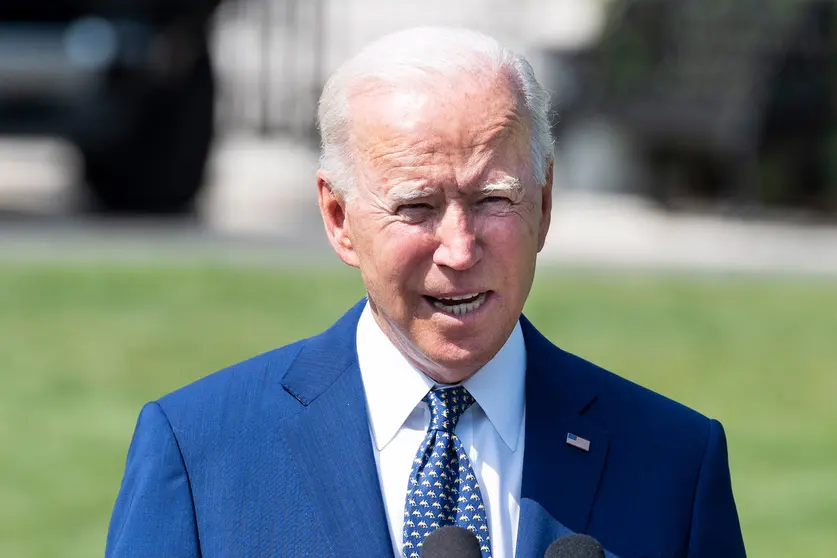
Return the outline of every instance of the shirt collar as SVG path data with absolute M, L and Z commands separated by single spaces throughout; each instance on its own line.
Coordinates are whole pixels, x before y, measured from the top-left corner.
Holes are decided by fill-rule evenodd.
M 375 445 L 379 452 L 393 439 L 410 414 L 434 385 L 434 381 L 415 368 L 392 343 L 377 324 L 367 303 L 360 317 L 357 328 L 357 346 L 358 360 L 366 396 L 369 419 Z M 522 331 L 518 322 L 509 338 L 494 358 L 463 384 L 475 399 L 501 438 L 511 451 L 516 451 L 524 410 L 524 398 L 526 351 Z
M 523 421 L 526 365 L 526 349 L 521 327 L 519 321 L 515 326 L 509 338 L 497 354 L 473 376 L 464 382 L 464 386 L 475 399 L 506 445 L 512 451 L 516 451 L 521 426 Z

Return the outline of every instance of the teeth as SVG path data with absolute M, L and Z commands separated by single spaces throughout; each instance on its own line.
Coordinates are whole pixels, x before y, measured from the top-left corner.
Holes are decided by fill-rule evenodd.
M 461 300 L 473 298 L 481 294 L 481 293 L 476 292 L 474 293 L 459 296 L 445 297 L 437 297 L 441 300 L 450 300 L 454 301 L 457 300 Z
M 479 293 L 477 299 L 472 302 L 453 305 L 445 304 L 434 300 L 432 303 L 437 309 L 459 316 L 476 310 L 484 303 L 486 297 L 485 293 Z M 452 300 L 459 300 L 465 298 L 471 298 L 478 295 L 476 293 L 465 297 L 458 297 Z M 442 300 L 449 300 L 446 298 Z

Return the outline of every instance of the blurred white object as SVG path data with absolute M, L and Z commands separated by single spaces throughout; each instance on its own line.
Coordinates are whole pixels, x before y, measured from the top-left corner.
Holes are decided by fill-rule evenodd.
M 805 225 L 765 221 L 747 221 L 733 216 L 669 213 L 637 195 L 593 194 L 575 191 L 559 192 L 555 197 L 550 230 L 542 255 L 546 261 L 572 266 L 639 271 L 787 274 L 792 275 L 836 275 L 837 271 L 837 227 Z
M 520 28 L 529 48 L 543 48 L 572 50 L 584 48 L 592 44 L 600 37 L 604 27 L 607 4 L 606 0 L 525 0 L 521 2 L 513 2 L 512 6 L 519 6 L 521 22 Z
M 74 191 L 73 187 L 81 178 L 81 164 L 77 150 L 70 143 L 57 139 L 41 138 L 35 139 L 0 139 L 0 207 L 25 212 L 40 214 L 55 214 L 66 210 L 72 199 Z
M 581 190 L 587 192 L 636 192 L 641 183 L 643 170 L 638 156 L 634 153 L 629 137 L 605 120 L 591 118 L 580 121 L 566 130 L 556 140 L 556 158 L 555 165 L 556 187 L 559 191 L 563 189 Z
M 244 135 L 236 135 L 220 139 L 209 167 L 209 182 L 200 203 L 200 209 L 205 221 L 213 230 L 226 234 L 250 236 L 275 236 L 292 237 L 311 230 L 321 233 L 322 227 L 317 201 L 315 174 L 318 167 L 318 153 L 292 140 L 280 138 L 263 139 Z

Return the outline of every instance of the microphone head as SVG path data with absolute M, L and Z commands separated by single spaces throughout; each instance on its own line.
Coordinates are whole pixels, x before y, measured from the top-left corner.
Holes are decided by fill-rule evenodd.
M 432 532 L 424 541 L 421 548 L 420 558 L 481 558 L 480 544 L 475 535 L 468 530 L 458 526 L 444 526 Z
M 604 558 L 604 550 L 602 546 L 595 538 L 582 534 L 573 534 L 556 539 L 548 548 L 545 554 L 545 558 Z

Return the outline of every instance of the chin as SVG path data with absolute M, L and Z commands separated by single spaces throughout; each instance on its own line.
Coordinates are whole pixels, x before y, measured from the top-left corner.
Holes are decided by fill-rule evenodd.
M 471 346 L 459 343 L 454 343 L 447 341 L 435 346 L 433 350 L 426 353 L 439 370 L 430 371 L 429 375 L 435 379 L 444 379 L 446 383 L 456 383 L 464 380 L 471 376 L 494 357 L 502 346 L 502 343 L 497 347 L 488 347 L 482 344 Z M 443 378 L 435 378 L 439 375 Z

